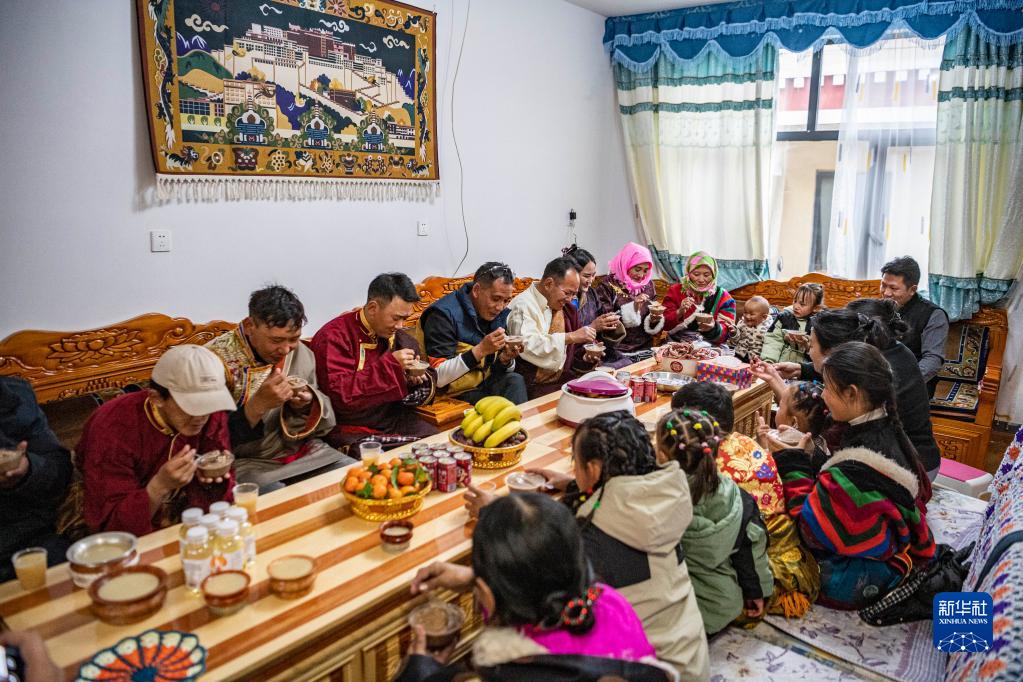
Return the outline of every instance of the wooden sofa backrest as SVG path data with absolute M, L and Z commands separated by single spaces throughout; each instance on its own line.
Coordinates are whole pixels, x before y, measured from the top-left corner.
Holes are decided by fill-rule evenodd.
M 40 403 L 46 403 L 139 383 L 148 379 L 157 360 L 165 350 L 175 345 L 188 343 L 203 344 L 220 334 L 233 328 L 234 324 L 220 320 L 198 325 L 185 318 L 171 318 L 163 314 L 150 313 L 105 327 L 76 332 L 26 330 L 17 332 L 0 341 L 0 376 L 20 376 L 31 383 Z

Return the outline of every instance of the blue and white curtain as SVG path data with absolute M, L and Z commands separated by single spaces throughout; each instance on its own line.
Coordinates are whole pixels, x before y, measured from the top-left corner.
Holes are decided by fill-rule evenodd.
M 948 41 L 968 30 L 988 43 L 1005 46 L 1023 41 L 1023 16 L 1020 0 L 744 0 L 737 2 L 607 19 L 604 40 L 613 64 L 632 183 L 642 227 L 667 276 L 677 277 L 679 259 L 700 248 L 719 258 L 722 286 L 733 287 L 768 276 L 767 262 L 776 256 L 778 245 L 767 242 L 767 202 L 771 193 L 769 168 L 773 129 L 776 50 L 781 47 L 796 52 L 814 49 L 831 40 L 857 48 L 868 48 L 895 31 L 930 40 L 944 35 Z M 960 189 L 935 186 L 935 195 Z
M 936 157 L 931 211 L 932 219 L 929 287 L 930 297 L 947 311 L 952 320 L 968 318 L 983 304 L 992 304 L 1005 297 L 1023 261 L 1023 46 L 990 41 L 968 27 L 947 43 L 939 82 Z
M 616 63 L 615 75 L 628 164 L 641 224 L 663 271 L 670 279 L 680 280 L 685 257 L 697 250 L 705 250 L 717 259 L 719 284 L 728 290 L 768 276 L 765 232 L 771 141 L 774 134 L 773 108 L 775 49 L 768 44 L 740 68 L 710 52 L 695 60 L 678 64 L 663 54 L 648 72 L 636 72 Z

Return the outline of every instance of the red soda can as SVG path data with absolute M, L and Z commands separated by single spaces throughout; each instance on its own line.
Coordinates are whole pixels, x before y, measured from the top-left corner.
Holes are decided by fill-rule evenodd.
M 427 454 L 419 457 L 418 460 L 419 463 L 429 475 L 433 483 L 434 489 L 436 489 L 437 467 L 437 458 L 431 455 Z
M 456 490 L 458 486 L 458 466 L 454 458 L 448 457 L 443 457 L 437 460 L 436 469 L 435 489 L 441 492 L 450 493 Z
M 429 445 L 425 444 L 414 444 L 411 449 L 413 456 L 417 458 L 430 453 L 430 449 Z
M 463 451 L 463 452 L 454 453 L 453 456 L 457 466 L 457 486 L 465 488 L 472 484 L 472 472 L 473 460 L 472 455 Z
M 646 402 L 655 402 L 657 398 L 657 383 L 655 379 L 651 378 L 647 378 L 645 381 L 645 394 Z
M 632 389 L 632 399 L 634 403 L 640 403 L 645 401 L 645 382 L 642 378 L 636 377 L 630 377 L 629 387 Z

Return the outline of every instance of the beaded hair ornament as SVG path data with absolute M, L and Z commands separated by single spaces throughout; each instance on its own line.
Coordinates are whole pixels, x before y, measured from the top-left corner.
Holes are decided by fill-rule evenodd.
M 697 438 L 703 436 L 699 443 L 703 455 L 711 455 L 723 439 L 715 433 L 703 434 L 703 422 L 710 422 L 715 429 L 719 428 L 719 423 L 711 418 L 706 410 L 697 410 L 683 409 L 680 414 L 689 422 L 671 416 L 665 423 L 664 426 L 668 434 L 675 438 L 675 448 L 680 452 L 684 453 Z M 680 438 L 680 431 L 685 432 Z

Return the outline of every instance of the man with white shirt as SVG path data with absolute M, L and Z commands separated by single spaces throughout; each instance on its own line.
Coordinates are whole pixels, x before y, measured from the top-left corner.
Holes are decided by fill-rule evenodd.
M 445 394 L 473 404 L 486 396 L 502 396 L 517 404 L 527 400 L 526 384 L 522 376 L 514 371 L 516 358 L 522 346 L 506 343 L 508 305 L 514 296 L 514 274 L 507 265 L 497 262 L 487 262 L 477 270 L 472 281 L 438 300 L 423 312 L 418 323 L 418 331 L 430 363 L 437 371 L 437 385 Z
M 580 278 L 577 266 L 572 259 L 561 257 L 548 263 L 540 280 L 514 298 L 509 306 L 508 325 L 509 333 L 523 337 L 524 348 L 519 359 L 517 370 L 525 379 L 529 399 L 535 398 L 557 390 L 571 377 L 573 365 L 586 364 L 582 357 L 582 345 L 592 342 L 596 337 L 596 331 L 591 326 L 580 326 L 577 309 L 569 304 L 577 294 L 580 284 Z

